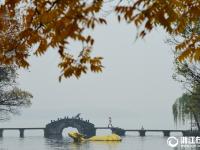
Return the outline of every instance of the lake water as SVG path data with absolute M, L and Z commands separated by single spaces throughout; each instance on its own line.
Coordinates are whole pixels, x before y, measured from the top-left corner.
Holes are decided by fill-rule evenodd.
M 11 137 L 6 137 L 6 136 L 0 139 L 0 150 L 173 150 L 173 148 L 169 147 L 167 144 L 167 138 L 160 136 L 156 135 L 152 136 L 141 137 L 139 136 L 130 135 L 123 137 L 123 138 L 122 142 L 93 142 L 73 143 L 73 142 L 69 137 L 65 137 L 61 139 L 48 139 L 41 136 L 26 136 L 25 138 Z M 197 148 L 174 148 L 174 150 L 188 150 L 200 150 Z

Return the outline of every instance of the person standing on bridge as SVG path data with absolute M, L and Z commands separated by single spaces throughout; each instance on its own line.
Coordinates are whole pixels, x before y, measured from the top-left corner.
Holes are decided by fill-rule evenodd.
M 113 118 L 109 117 L 109 121 L 108 128 L 112 128 L 113 127 L 112 124 L 112 119 Z

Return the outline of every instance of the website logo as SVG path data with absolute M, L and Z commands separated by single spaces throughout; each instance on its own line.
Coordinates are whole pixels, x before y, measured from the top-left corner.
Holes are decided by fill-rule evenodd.
M 168 138 L 167 141 L 167 145 L 173 148 L 178 146 L 179 145 L 181 147 L 191 147 L 189 148 L 194 147 L 200 147 L 200 137 L 196 136 L 198 137 L 191 136 L 185 137 L 185 136 L 177 138 L 177 137 L 172 136 Z
M 177 146 L 179 142 L 179 140 L 177 138 L 172 136 L 173 137 L 169 137 L 167 140 L 168 147 L 169 146 L 173 148 Z

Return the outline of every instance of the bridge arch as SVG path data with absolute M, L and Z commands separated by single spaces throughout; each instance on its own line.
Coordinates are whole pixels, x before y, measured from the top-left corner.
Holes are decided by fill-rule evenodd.
M 94 124 L 90 123 L 89 120 L 84 120 L 80 118 L 62 118 L 64 119 L 59 119 L 55 121 L 51 121 L 51 123 L 47 124 L 45 128 L 44 133 L 45 137 L 62 137 L 62 132 L 64 128 L 72 127 L 77 129 L 79 133 L 83 134 L 87 137 L 90 137 L 96 135 L 96 130 L 94 126 Z
M 68 128 L 64 128 L 62 131 L 62 137 L 69 137 L 68 133 L 71 132 L 78 132 L 77 128 L 69 127 Z

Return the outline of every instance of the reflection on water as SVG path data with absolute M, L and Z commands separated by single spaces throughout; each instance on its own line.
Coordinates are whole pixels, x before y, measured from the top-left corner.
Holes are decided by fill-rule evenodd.
M 173 149 L 176 150 L 200 150 L 200 147 L 185 147 L 179 148 L 181 147 L 177 147 Z
M 46 145 L 50 147 L 49 148 L 59 149 L 63 149 L 78 150 L 82 149 L 85 150 L 95 149 L 95 147 L 98 147 L 98 149 L 102 149 L 101 148 L 109 150 L 116 150 L 118 145 L 122 142 L 102 141 L 95 141 L 91 142 L 87 141 L 79 143 L 74 143 L 73 140 L 67 137 L 66 138 L 62 138 L 58 139 L 53 138 L 49 139 L 45 139 Z
M 59 139 L 49 139 L 41 137 L 34 136 L 30 136 L 28 137 L 22 138 L 12 137 L 8 137 L 0 138 L 0 150 L 162 150 L 200 150 L 200 147 L 192 148 L 172 148 L 167 145 L 167 138 L 165 138 L 161 136 L 148 136 L 144 137 L 134 136 L 129 136 L 123 137 L 123 138 L 122 142 L 100 142 L 102 141 L 97 142 L 91 141 L 79 143 L 73 143 L 72 139 L 68 137 L 63 138 Z
M 117 148 L 121 143 L 122 142 L 116 141 L 111 142 L 113 141 L 95 141 L 91 142 L 93 145 L 100 146 L 104 146 L 105 147 L 106 145 L 107 149 L 112 150 L 116 150 Z
M 62 138 L 58 139 L 54 138 L 49 139 L 51 138 L 47 138 L 45 139 L 45 143 L 49 148 L 53 148 L 55 149 L 57 148 L 62 149 L 66 149 L 66 148 L 75 150 L 79 150 L 81 146 L 81 143 L 73 143 L 73 141 L 69 138 Z

